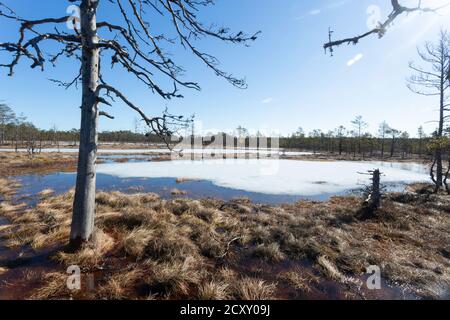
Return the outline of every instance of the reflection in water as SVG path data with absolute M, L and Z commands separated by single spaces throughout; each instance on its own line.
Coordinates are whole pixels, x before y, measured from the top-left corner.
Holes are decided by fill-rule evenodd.
M 411 163 L 397 163 L 375 162 L 366 163 L 350 162 L 306 162 L 290 160 L 280 160 L 281 168 L 278 174 L 271 176 L 259 176 L 246 167 L 230 171 L 238 161 L 231 159 L 224 162 L 231 167 L 221 166 L 217 168 L 209 168 L 200 162 L 194 162 L 201 165 L 194 166 L 192 162 L 149 162 L 148 157 L 135 156 L 127 163 L 109 163 L 121 156 L 112 156 L 102 159 L 108 163 L 100 166 L 97 178 L 97 189 L 106 191 L 115 190 L 127 193 L 146 192 L 155 192 L 165 198 L 173 197 L 171 191 L 175 188 L 187 193 L 183 195 L 176 195 L 176 197 L 203 198 L 211 197 L 227 200 L 240 197 L 247 197 L 255 202 L 276 204 L 283 203 L 291 203 L 303 199 L 320 200 L 326 200 L 333 196 L 359 192 L 361 178 L 354 179 L 357 172 L 369 168 L 379 167 L 385 174 L 384 180 L 388 191 L 403 191 L 405 184 L 417 180 L 427 180 L 427 169 L 423 165 Z M 57 193 L 64 193 L 75 186 L 76 173 L 59 173 L 46 175 L 30 174 L 17 177 L 22 186 L 18 191 L 18 195 L 16 199 L 24 201 L 31 205 L 36 203 L 36 195 L 44 189 L 52 189 Z M 290 182 L 296 188 L 297 192 L 278 192 Z M 220 183 L 222 179 L 230 179 L 235 183 L 232 187 Z M 194 173 L 193 178 L 198 180 L 187 180 L 178 184 L 176 178 L 188 178 Z M 331 177 L 328 170 L 333 170 L 337 176 Z M 149 176 L 148 172 L 158 174 L 163 177 Z M 208 176 L 208 170 L 214 173 L 214 177 Z M 252 189 L 253 184 L 257 185 L 256 190 Z M 110 172 L 104 168 L 115 169 Z M 259 188 L 269 191 L 258 191 Z M 262 188 L 261 183 L 267 184 Z M 311 181 L 304 181 L 307 177 Z M 119 170 L 120 174 L 114 171 Z M 347 178 L 351 175 L 352 179 Z
M 222 187 L 215 185 L 210 181 L 185 181 L 179 184 L 175 178 L 124 178 L 103 174 L 97 174 L 97 187 L 99 191 L 118 191 L 126 193 L 134 193 L 151 192 L 156 193 L 165 198 L 169 198 L 174 197 L 171 192 L 175 188 L 182 191 L 186 191 L 185 195 L 176 195 L 176 197 L 184 197 L 196 199 L 207 198 L 217 198 L 225 200 L 229 200 L 241 197 L 246 197 L 257 203 L 270 203 L 275 204 L 295 202 L 302 199 L 310 199 L 320 201 L 325 200 L 335 194 L 321 194 L 309 197 L 286 195 L 278 195 L 259 193 Z M 30 206 L 36 204 L 38 198 L 36 195 L 44 189 L 52 189 L 58 194 L 66 192 L 75 186 L 76 173 L 53 173 L 55 174 L 41 175 L 33 174 L 20 176 L 17 180 L 22 184 L 18 191 L 19 196 L 16 200 L 26 201 Z
M 193 180 L 206 180 L 211 181 L 218 186 L 266 194 L 314 196 L 324 194 L 339 194 L 347 190 L 357 188 L 362 184 L 368 184 L 368 176 L 359 174 L 378 168 L 383 172 L 382 182 L 386 184 L 419 182 L 429 180 L 426 174 L 412 170 L 404 170 L 374 162 L 328 161 L 323 162 L 317 161 L 250 159 L 216 159 L 218 160 L 194 161 L 187 160 L 159 162 L 115 163 L 98 165 L 98 172 L 122 178 L 187 178 Z
M 132 154 L 128 155 L 112 154 L 99 154 L 98 159 L 99 163 L 111 163 L 119 161 L 120 162 L 121 160 L 125 162 L 139 162 L 150 161 L 155 158 L 159 156 L 155 155 L 138 155 Z
M 429 172 L 429 170 L 427 166 L 423 164 L 410 162 L 390 162 L 376 161 L 372 163 L 381 168 L 390 168 L 404 170 L 417 173 L 426 174 L 426 176 Z

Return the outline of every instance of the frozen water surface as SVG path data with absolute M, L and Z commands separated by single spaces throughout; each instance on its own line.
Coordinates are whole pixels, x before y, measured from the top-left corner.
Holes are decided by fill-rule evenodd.
M 227 159 L 219 160 L 191 161 L 187 160 L 158 162 L 114 163 L 102 164 L 98 165 L 98 173 L 124 178 L 181 178 L 210 181 L 217 186 L 259 193 L 308 196 L 322 194 L 336 194 L 359 187 L 360 184 L 367 184 L 369 176 L 359 174 L 378 168 L 383 172 L 382 183 L 397 183 L 402 184 L 428 181 L 427 169 L 424 165 L 409 163 L 367 162 L 329 161 L 264 160 L 248 159 Z
M 370 162 L 326 162 L 283 160 L 254 160 L 236 159 L 193 161 L 184 160 L 160 162 L 151 162 L 141 156 L 136 155 L 130 163 L 106 163 L 98 165 L 97 186 L 98 190 L 110 191 L 114 190 L 128 193 L 143 192 L 155 192 L 165 198 L 173 197 L 171 190 L 175 188 L 186 192 L 186 195 L 178 195 L 174 197 L 186 197 L 198 199 L 210 197 L 227 200 L 239 197 L 247 197 L 258 203 L 291 203 L 302 199 L 327 200 L 332 196 L 352 193 L 360 189 L 360 184 L 369 182 L 369 177 L 357 174 L 375 168 L 380 168 L 384 174 L 382 180 L 388 191 L 402 191 L 406 183 L 428 181 L 428 171 L 425 165 L 412 163 Z M 58 194 L 68 191 L 75 186 L 76 173 L 57 172 L 48 174 L 29 174 L 15 177 L 22 184 L 17 193 L 17 198 L 23 198 L 28 204 L 34 204 L 40 199 L 36 195 L 41 191 L 48 188 L 52 189 Z M 177 183 L 176 178 L 186 178 L 195 180 L 186 180 L 182 183 Z M 103 159 L 110 162 L 121 156 L 110 156 L 114 159 Z

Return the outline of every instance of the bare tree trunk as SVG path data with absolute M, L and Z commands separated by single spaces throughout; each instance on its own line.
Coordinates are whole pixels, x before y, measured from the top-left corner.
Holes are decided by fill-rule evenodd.
M 375 211 L 380 205 L 381 194 L 380 191 L 380 174 L 381 176 L 379 169 L 378 169 L 373 172 L 372 185 L 372 190 L 370 207 L 374 209 Z
M 392 158 L 394 156 L 395 148 L 395 138 L 392 138 L 391 145 L 390 157 Z
M 450 190 L 447 180 L 448 182 L 448 179 L 450 171 L 450 158 L 447 165 L 447 170 L 444 176 L 443 184 L 444 184 L 446 192 L 450 195 Z
M 81 31 L 83 48 L 82 51 L 82 77 L 83 85 L 81 115 L 80 140 L 76 187 L 75 192 L 70 240 L 71 247 L 78 248 L 82 243 L 88 241 L 92 234 L 94 226 L 95 208 L 96 174 L 97 143 L 98 137 L 97 130 L 99 113 L 97 107 L 97 90 L 99 75 L 99 50 L 97 46 L 98 41 L 96 23 L 96 17 L 97 1 L 93 0 L 83 0 L 81 6 Z
M 442 60 L 442 66 L 440 84 L 440 112 L 438 132 L 438 138 L 443 138 L 444 120 L 445 98 L 445 71 L 444 67 L 445 57 Z M 436 151 L 435 159 L 436 157 L 436 186 L 439 190 L 443 185 L 443 173 L 442 154 L 442 150 L 440 145 Z
M 435 181 L 437 190 L 443 186 L 443 170 L 442 157 L 442 153 L 440 149 L 438 149 L 435 154 L 436 166 L 436 174 L 435 178 L 436 182 Z
M 367 199 L 365 199 L 364 204 L 367 210 L 368 210 L 367 214 L 372 215 L 373 215 L 376 210 L 380 207 L 381 196 L 380 183 L 380 178 L 381 174 L 379 170 L 380 169 L 377 169 L 372 172 L 371 171 L 372 177 L 372 184 L 369 188 L 369 191 Z

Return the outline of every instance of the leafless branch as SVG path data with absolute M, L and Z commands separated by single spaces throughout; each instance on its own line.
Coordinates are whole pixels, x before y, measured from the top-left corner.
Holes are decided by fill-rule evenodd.
M 133 103 L 119 90 L 105 83 L 99 85 L 97 89 L 97 93 L 100 94 L 103 89 L 107 92 L 105 93 L 109 98 L 113 94 L 129 107 L 138 113 L 147 126 L 151 127 L 151 131 L 160 137 L 165 141 L 168 146 L 170 146 L 170 141 L 169 143 L 168 138 L 175 134 L 180 128 L 184 128 L 192 122 L 192 118 L 186 118 L 183 116 L 176 116 L 168 113 L 167 108 L 162 116 L 152 117 L 148 117 L 145 113 L 142 108 L 138 106 Z
M 139 114 L 145 123 L 156 133 L 162 136 L 168 136 L 174 133 L 173 128 L 190 120 L 185 118 L 171 115 L 166 112 L 160 117 L 151 118 L 146 116 L 143 110 L 128 100 L 120 90 L 107 84 L 102 75 L 103 63 L 110 61 L 111 68 L 118 67 L 122 68 L 164 99 L 182 98 L 179 88 L 200 90 L 200 85 L 195 82 L 183 80 L 185 70 L 173 60 L 170 53 L 166 51 L 165 45 L 174 46 L 178 44 L 188 50 L 216 74 L 238 88 L 247 88 L 246 82 L 220 69 L 218 58 L 200 50 L 194 41 L 205 37 L 246 46 L 258 38 L 259 32 L 249 35 L 241 31 L 234 33 L 227 28 L 214 26 L 206 27 L 198 20 L 197 13 L 200 8 L 213 5 L 214 0 L 108 0 L 107 4 L 119 14 L 119 20 L 97 21 L 98 38 L 95 45 L 100 51 L 99 80 L 98 93 L 104 90 L 108 99 L 118 98 Z M 66 24 L 70 17 L 48 18 L 33 20 L 26 20 L 0 2 L 0 17 L 18 24 L 18 38 L 16 42 L 0 43 L 0 51 L 12 52 L 12 61 L 0 65 L 9 69 L 9 75 L 13 75 L 15 67 L 22 57 L 30 60 L 32 69 L 38 67 L 43 69 L 46 62 L 55 65 L 60 57 L 68 57 L 81 60 L 80 53 L 85 45 L 76 27 L 71 34 L 58 31 L 57 26 L 54 32 L 48 32 L 49 26 Z M 164 35 L 155 35 L 149 13 L 166 16 L 173 28 L 174 40 Z M 55 53 L 48 55 L 42 46 L 48 40 L 60 43 L 62 47 Z M 53 79 L 51 81 L 67 89 L 76 85 L 81 79 L 81 74 L 77 74 L 72 80 L 67 82 Z M 97 103 L 111 105 L 111 102 L 103 97 L 98 96 Z M 159 76 L 163 76 L 169 83 L 159 81 Z M 81 2 L 76 0 L 68 0 L 75 3 Z
M 404 14 L 415 12 L 432 13 L 436 13 L 440 10 L 450 5 L 450 2 L 441 6 L 435 7 L 422 7 L 422 1 L 418 0 L 418 3 L 416 7 L 407 7 L 400 4 L 399 0 L 391 0 L 392 10 L 384 22 L 379 22 L 377 27 L 374 28 L 363 34 L 356 36 L 335 41 L 330 41 L 324 45 L 325 52 L 328 49 L 332 54 L 335 47 L 339 46 L 343 44 L 352 44 L 356 45 L 362 39 L 372 35 L 378 35 L 379 38 L 382 38 L 389 28 L 398 17 Z

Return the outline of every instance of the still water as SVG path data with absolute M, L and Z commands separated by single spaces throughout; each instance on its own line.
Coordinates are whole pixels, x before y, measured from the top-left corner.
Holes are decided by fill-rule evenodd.
M 193 161 L 187 160 L 155 162 L 142 160 L 138 158 L 126 163 L 109 162 L 98 165 L 97 188 L 104 191 L 115 190 L 128 193 L 145 192 L 155 192 L 166 198 L 173 197 L 172 192 L 174 188 L 187 193 L 176 197 L 202 198 L 209 197 L 227 200 L 239 197 L 247 197 L 256 202 L 273 204 L 294 202 L 302 199 L 325 200 L 333 196 L 359 192 L 363 184 L 369 183 L 369 177 L 360 173 L 378 168 L 383 172 L 382 180 L 388 191 L 402 191 L 407 183 L 428 181 L 427 169 L 425 165 L 409 163 L 373 162 L 273 160 L 239 159 Z M 32 174 L 15 177 L 22 185 L 17 196 L 31 203 L 35 202 L 37 193 L 45 189 L 52 189 L 57 193 L 62 193 L 72 189 L 75 183 L 76 174 L 59 172 L 45 175 Z M 183 182 L 178 184 L 177 180 L 182 178 Z

